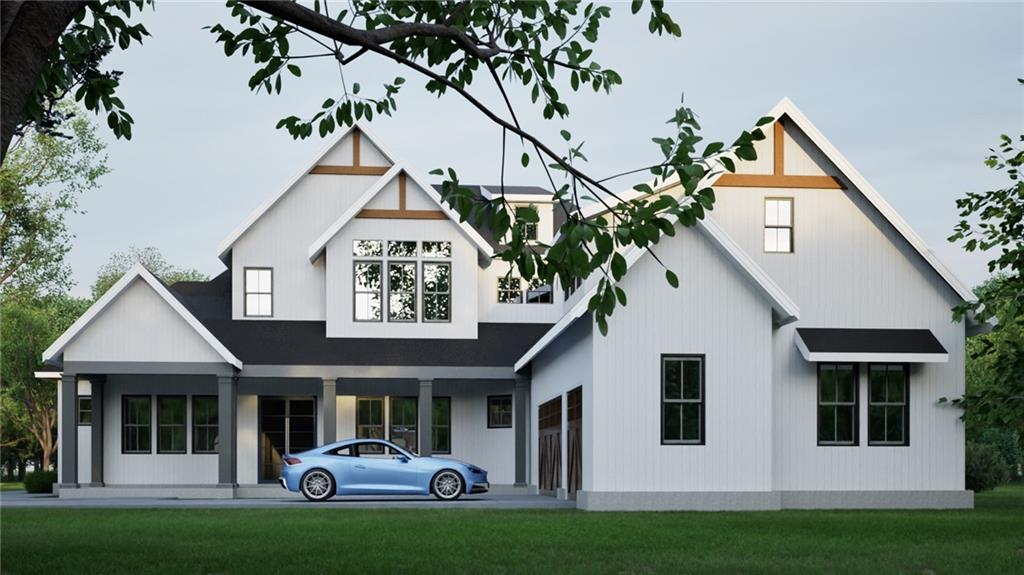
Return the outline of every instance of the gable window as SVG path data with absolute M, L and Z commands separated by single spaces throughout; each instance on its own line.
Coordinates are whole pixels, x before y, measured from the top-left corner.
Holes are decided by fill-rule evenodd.
M 523 239 L 527 241 L 538 241 L 538 224 L 534 222 L 523 222 L 520 224 L 522 227 L 522 231 Z M 526 209 L 522 207 L 518 207 L 515 211 L 518 219 L 524 213 Z
M 868 445 L 879 445 L 902 446 L 909 444 L 908 430 L 909 412 L 909 379 L 907 364 L 870 364 L 868 379 L 869 386 L 868 403 Z
M 384 439 L 383 409 L 383 398 L 357 398 L 356 437 L 362 439 Z M 384 452 L 379 444 L 375 444 L 369 448 L 373 448 L 375 454 Z M 363 452 L 369 452 L 364 449 Z
M 432 397 L 431 445 L 433 453 L 442 454 L 451 454 L 451 397 Z
M 511 428 L 513 415 L 512 408 L 512 395 L 502 395 L 500 396 L 490 396 L 487 398 L 488 404 L 488 417 L 487 424 L 488 428 Z
M 157 453 L 186 453 L 186 421 L 187 417 L 185 396 L 157 396 L 158 441 Z
M 251 317 L 267 317 L 272 316 L 273 309 L 272 302 L 272 268 L 244 268 L 244 292 L 245 296 L 244 307 L 244 315 Z
M 392 397 L 390 401 L 390 440 L 397 445 L 411 451 L 418 451 L 417 433 L 418 397 Z
M 388 317 L 391 322 L 415 322 L 417 318 L 416 311 L 416 270 L 417 266 L 415 262 L 389 262 L 388 269 Z
M 452 253 L 452 245 L 450 241 L 421 241 L 422 249 L 422 257 L 427 258 L 450 258 Z
M 353 255 L 357 257 L 378 257 L 383 255 L 383 242 L 379 240 L 353 240 Z
M 391 257 L 414 258 L 417 254 L 417 243 L 414 241 L 388 241 L 388 256 Z
M 770 253 L 793 253 L 793 198 L 765 198 L 764 251 Z
M 382 262 L 362 262 L 356 261 L 353 268 L 354 288 L 354 321 L 377 322 L 382 321 L 382 301 L 383 297 Z
M 128 454 L 151 453 L 151 396 L 122 396 L 122 452 Z
M 857 372 L 855 364 L 818 363 L 818 445 L 857 446 L 858 414 L 857 387 Z
M 91 396 L 80 396 L 78 399 L 78 425 L 86 426 L 91 425 L 92 419 L 92 413 Z
M 704 355 L 664 355 L 661 360 L 661 406 L 662 410 L 661 435 L 662 444 L 699 445 L 704 444 L 705 387 L 704 364 Z
M 192 451 L 197 454 L 210 453 L 218 453 L 218 396 L 192 396 Z
M 423 320 L 427 322 L 450 322 L 451 294 L 451 263 L 423 263 Z

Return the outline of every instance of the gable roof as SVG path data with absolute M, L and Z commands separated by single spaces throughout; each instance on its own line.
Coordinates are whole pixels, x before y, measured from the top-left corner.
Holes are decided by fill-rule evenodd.
M 309 174 L 312 169 L 339 143 L 352 132 L 357 130 L 367 137 L 378 150 L 394 164 L 399 164 L 398 158 L 391 152 L 379 144 L 379 140 L 371 135 L 363 124 L 356 122 L 346 130 L 337 134 L 292 177 L 288 181 L 283 187 L 261 204 L 242 221 L 218 246 L 218 253 L 221 260 L 225 260 L 232 247 L 256 222 L 285 196 L 298 182 L 301 178 Z
M 167 287 L 141 264 L 137 263 L 127 272 L 50 346 L 43 353 L 42 358 L 43 362 L 54 362 L 67 346 L 125 291 L 138 279 L 143 280 L 151 288 L 207 343 L 228 363 L 239 369 L 243 366 L 242 362 L 236 357 L 169 291 Z
M 445 213 L 452 222 L 456 224 L 467 238 L 487 257 L 491 257 L 494 253 L 492 247 L 481 235 L 477 230 L 466 221 L 461 221 L 459 214 L 442 200 L 438 191 L 432 185 L 425 183 L 424 179 L 401 163 L 395 163 L 382 177 L 361 196 L 330 226 L 310 245 L 308 252 L 309 261 L 314 262 L 324 250 L 328 242 L 350 221 L 393 179 L 403 172 L 424 191 L 427 196 Z
M 776 323 L 782 325 L 796 321 L 799 316 L 799 308 L 792 300 L 753 260 L 708 214 L 704 219 L 698 221 L 695 227 L 706 236 L 733 265 L 750 280 L 752 284 L 770 303 Z M 597 291 L 598 285 L 594 284 L 577 302 L 533 347 L 516 362 L 514 368 L 517 372 L 527 366 L 533 359 L 588 310 L 589 300 Z M 632 245 L 623 252 L 628 271 L 648 251 L 644 248 L 640 248 Z M 673 217 L 672 222 L 674 226 L 677 220 Z

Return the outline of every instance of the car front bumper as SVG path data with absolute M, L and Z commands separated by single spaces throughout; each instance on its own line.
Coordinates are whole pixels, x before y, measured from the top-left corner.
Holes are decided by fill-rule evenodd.
M 472 494 L 487 493 L 489 490 L 489 482 L 480 482 L 478 483 L 474 483 L 471 489 L 470 493 Z

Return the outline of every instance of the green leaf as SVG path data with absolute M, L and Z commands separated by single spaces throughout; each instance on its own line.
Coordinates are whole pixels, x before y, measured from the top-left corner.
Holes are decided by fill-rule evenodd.
M 521 162 L 523 167 L 528 167 L 530 160 L 529 154 L 524 152 L 521 157 Z
M 666 270 L 665 274 L 667 282 L 674 288 L 679 288 L 679 282 L 678 278 L 674 272 L 670 270 Z
M 571 138 L 571 134 L 567 131 L 563 129 L 563 130 L 559 131 L 563 139 L 568 142 Z
M 299 77 L 301 76 L 301 69 L 299 66 L 292 64 L 288 64 L 287 67 L 288 69 L 294 76 Z

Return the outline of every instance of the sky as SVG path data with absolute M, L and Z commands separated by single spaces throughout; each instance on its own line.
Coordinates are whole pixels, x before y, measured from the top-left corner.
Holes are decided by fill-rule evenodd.
M 665 123 L 682 98 L 699 115 L 706 139 L 730 142 L 787 95 L 896 209 L 938 255 L 969 286 L 987 278 L 986 254 L 970 254 L 946 240 L 958 220 L 955 200 L 968 192 L 1005 186 L 1006 180 L 981 163 L 1000 135 L 1024 132 L 1024 92 L 1015 79 L 1024 76 L 1024 3 L 919 4 L 915 3 L 809 4 L 669 3 L 668 10 L 684 29 L 682 39 L 650 35 L 644 15 L 630 16 L 628 4 L 611 2 L 613 17 L 603 25 L 593 59 L 619 72 L 625 82 L 611 93 L 569 92 L 567 77 L 563 80 L 571 114 L 566 120 L 545 121 L 524 90 L 512 90 L 513 101 L 523 126 L 554 146 L 560 145 L 559 130 L 566 129 L 584 143 L 588 172 L 602 176 L 647 165 L 661 157 L 649 138 L 667 134 Z M 325 143 L 318 138 L 298 141 L 274 126 L 285 115 L 312 116 L 325 99 L 341 93 L 338 66 L 327 60 L 306 60 L 301 79 L 286 79 L 282 95 L 254 94 L 246 86 L 254 67 L 250 59 L 227 57 L 204 26 L 234 23 L 222 3 L 160 1 L 141 18 L 152 35 L 143 45 L 112 54 L 104 65 L 123 72 L 119 95 L 136 121 L 132 141 L 116 140 L 101 122 L 112 172 L 80 200 L 81 213 L 68 220 L 74 239 L 70 256 L 76 295 L 87 295 L 97 272 L 113 253 L 133 245 L 158 247 L 170 263 L 215 275 L 225 268 L 217 257 L 217 245 L 253 210 L 282 187 Z M 379 58 L 366 55 L 345 68 L 346 80 L 361 83 L 363 95 L 378 94 L 383 83 L 399 75 L 406 77 L 393 117 L 375 117 L 370 128 L 391 151 L 423 172 L 453 166 L 466 184 L 496 182 L 501 158 L 501 130 L 454 94 L 437 98 L 425 92 L 421 78 Z M 512 147 L 506 183 L 545 185 L 543 172 L 518 167 L 519 148 Z M 473 89 L 486 103 L 497 104 L 495 91 L 482 80 Z M 293 41 L 292 54 L 310 53 L 313 47 Z M 616 180 L 622 190 L 637 182 Z

